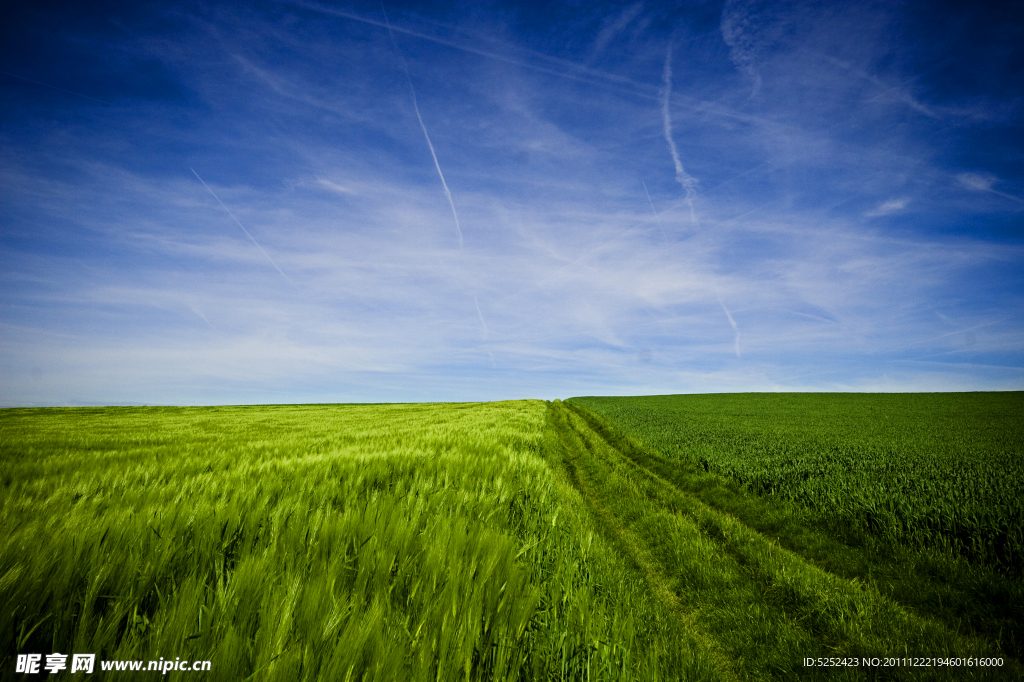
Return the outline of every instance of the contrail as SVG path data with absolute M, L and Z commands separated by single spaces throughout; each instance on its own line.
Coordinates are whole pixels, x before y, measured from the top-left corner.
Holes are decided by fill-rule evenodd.
M 0 71 L 0 73 L 31 83 L 44 87 L 74 95 L 107 105 L 110 103 L 83 94 L 55 86 L 30 79 L 25 77 L 16 75 L 5 71 Z
M 476 294 L 473 297 L 476 308 L 480 322 L 484 330 L 485 336 L 489 336 L 489 330 L 485 322 L 479 305 L 478 300 Z
M 664 134 L 669 146 L 676 173 L 676 178 L 686 193 L 686 204 L 690 207 L 691 221 L 695 226 L 697 223 L 693 202 L 696 195 L 695 185 L 699 181 L 686 173 L 680 159 L 673 138 L 669 106 L 672 84 L 672 73 L 671 62 L 672 48 L 671 43 L 667 50 L 663 73 L 663 87 L 661 93 L 661 107 L 663 120 Z
M 190 310 L 203 320 L 210 328 L 216 330 L 216 328 L 212 325 L 204 314 L 196 306 L 189 305 Z
M 848 63 L 842 61 L 827 55 L 822 54 L 821 57 L 835 65 L 861 78 L 870 82 L 880 90 L 890 93 L 898 100 L 919 112 L 934 119 L 941 120 L 941 117 L 925 105 L 916 100 L 912 95 L 907 92 L 886 84 L 876 77 L 855 68 Z
M 289 4 L 328 15 L 342 17 L 375 26 L 386 27 L 400 33 L 520 67 L 559 77 L 586 83 L 604 86 L 626 86 L 631 93 L 650 99 L 654 99 L 653 95 L 648 95 L 649 87 L 645 84 L 636 82 L 622 76 L 593 69 L 581 64 L 553 57 L 527 48 L 526 52 L 542 59 L 547 62 L 563 69 L 559 70 L 542 66 L 505 55 L 477 48 L 435 36 L 400 27 L 393 27 L 388 24 L 337 9 L 299 0 L 290 0 Z M 579 75 L 563 70 L 568 69 L 585 75 Z
M 643 186 L 650 205 L 658 223 L 661 230 L 663 236 L 663 240 L 667 243 L 667 237 L 659 215 L 654 206 L 647 188 L 645 182 L 641 181 Z
M 429 148 L 453 215 L 458 235 L 460 251 L 463 247 L 463 236 L 453 199 L 444 177 L 437 158 L 436 153 L 418 108 L 418 103 L 408 67 L 394 37 L 384 6 L 382 1 L 381 7 L 392 44 L 398 56 L 406 76 L 413 102 L 415 112 Z
M 719 294 L 718 299 L 720 304 L 727 317 L 730 324 L 735 334 L 735 338 L 734 347 L 737 358 L 741 358 L 740 349 L 740 332 L 738 331 L 738 327 L 730 312 L 726 307 L 720 295 Z
M 190 167 L 192 171 L 204 186 L 218 202 L 252 242 L 283 277 L 295 288 L 297 288 L 293 281 L 284 273 L 267 253 L 237 219 L 231 211 L 226 206 L 206 183 L 202 179 L 195 170 Z
M 489 330 L 484 320 L 476 294 L 473 297 L 479 319 L 484 331 L 484 335 L 485 339 L 489 337 Z M 492 367 L 496 369 L 496 363 L 493 354 L 489 349 L 485 348 L 485 349 L 488 354 L 492 364 Z

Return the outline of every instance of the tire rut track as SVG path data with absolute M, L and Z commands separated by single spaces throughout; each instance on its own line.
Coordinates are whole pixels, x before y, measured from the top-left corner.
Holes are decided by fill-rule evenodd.
M 654 596 L 668 607 L 679 623 L 701 646 L 715 665 L 717 671 L 723 678 L 736 681 L 740 680 L 728 656 L 719 642 L 703 630 L 672 588 L 672 582 L 663 566 L 639 536 L 623 524 L 613 512 L 604 505 L 586 476 L 574 462 L 580 456 L 572 457 L 570 453 L 582 449 L 592 456 L 598 456 L 590 447 L 586 438 L 581 435 L 567 415 L 573 413 L 565 408 L 552 405 L 550 409 L 563 410 L 567 414 L 556 414 L 555 420 L 562 449 L 562 461 L 569 479 L 589 507 L 607 536 L 642 573 Z M 578 442 L 579 446 L 567 441 L 568 431 Z M 630 460 L 608 443 L 608 447 L 626 460 Z

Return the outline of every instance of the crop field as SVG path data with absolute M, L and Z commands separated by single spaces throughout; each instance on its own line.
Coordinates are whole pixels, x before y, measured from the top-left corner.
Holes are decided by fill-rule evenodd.
M 1024 393 L 888 394 L 732 394 L 574 398 L 569 403 L 638 463 L 686 493 L 728 514 L 830 573 L 871 586 L 908 607 L 953 626 L 986 635 L 1019 659 L 1024 645 Z
M 949 393 L 937 394 L 735 394 L 573 399 L 575 403 L 608 418 L 618 429 L 662 453 L 667 460 L 689 463 L 740 482 L 751 492 L 790 500 L 829 516 L 836 527 L 856 527 L 893 543 L 947 547 L 976 561 L 1019 573 L 1024 567 L 1024 393 Z
M 675 399 L 644 398 L 449 404 L 256 406 L 251 407 L 7 409 L 0 411 L 0 679 L 34 679 L 39 675 L 13 672 L 24 655 L 94 654 L 100 679 L 305 680 L 730 680 L 1019 679 L 1021 582 L 1010 567 L 1019 555 L 1019 525 L 988 523 L 1020 502 L 999 496 L 1020 486 L 1020 428 L 998 414 L 1020 415 L 1020 397 L 1003 395 L 1006 404 L 956 407 L 963 425 L 929 429 L 933 439 L 906 458 L 924 472 L 934 459 L 938 485 L 957 451 L 1004 469 L 989 499 L 979 483 L 968 489 L 980 543 L 963 543 L 957 525 L 921 525 L 913 514 L 896 522 L 841 507 L 867 494 L 844 480 L 813 445 L 828 442 L 863 453 L 886 452 L 885 427 L 871 431 L 834 418 L 842 404 L 811 410 L 783 395 L 780 409 L 744 396 L 694 409 Z M 814 485 L 764 486 L 796 451 L 817 464 L 831 491 L 814 498 Z M 101 668 L 101 661 L 209 661 L 207 671 L 146 672 Z M 757 433 L 775 441 L 776 460 L 726 445 L 758 442 Z M 914 498 L 945 505 L 925 492 L 882 509 L 913 509 Z M 957 470 L 967 477 L 985 469 L 968 463 Z M 848 533 L 833 519 L 860 519 Z M 928 460 L 940 440 L 949 446 Z M 735 408 L 752 415 L 736 423 Z

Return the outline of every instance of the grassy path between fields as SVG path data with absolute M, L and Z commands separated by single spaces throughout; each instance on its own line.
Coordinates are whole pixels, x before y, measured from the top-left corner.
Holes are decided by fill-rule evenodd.
M 961 634 L 940 621 L 917 614 L 866 583 L 827 571 L 745 524 L 732 515 L 711 507 L 614 446 L 608 427 L 586 410 L 556 401 L 550 405 L 549 425 L 558 431 L 565 473 L 589 506 L 599 529 L 645 576 L 652 593 L 670 608 L 704 649 L 723 677 L 753 680 L 784 679 L 1019 679 L 1024 671 L 1016 661 L 1003 655 L 995 644 L 979 636 Z M 855 658 L 986 657 L 1003 656 L 1003 668 L 877 667 L 816 668 L 804 666 L 804 658 Z
M 615 546 L 641 571 L 656 598 L 676 616 L 678 625 L 686 629 L 700 645 L 721 676 L 726 679 L 738 679 L 727 655 L 717 641 L 707 636 L 685 608 L 673 590 L 672 581 L 656 557 L 652 555 L 644 541 L 623 524 L 603 502 L 578 462 L 579 456 L 569 455 L 562 460 L 570 482 L 580 493 L 604 532 Z M 559 438 L 563 453 L 579 452 L 581 443 L 589 452 L 585 442 L 573 437 L 580 433 L 571 428 L 558 428 Z

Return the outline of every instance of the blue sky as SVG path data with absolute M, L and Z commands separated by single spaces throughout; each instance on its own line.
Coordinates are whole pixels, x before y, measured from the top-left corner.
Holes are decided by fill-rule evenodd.
M 690 392 L 1022 390 L 1024 381 L 1024 25 L 1008 3 L 774 3 L 766 2 L 384 3 L 327 2 L 26 4 L 5 6 L 1 60 L 0 405 L 30 405 L 449 401 Z

